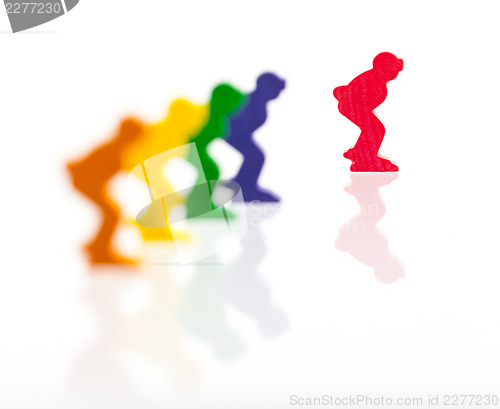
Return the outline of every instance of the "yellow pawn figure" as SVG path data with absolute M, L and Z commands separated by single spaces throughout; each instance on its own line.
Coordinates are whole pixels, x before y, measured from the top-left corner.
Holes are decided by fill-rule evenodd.
M 134 222 L 139 229 L 143 240 L 148 241 L 154 241 L 173 240 L 173 235 L 167 221 L 167 217 L 173 207 L 185 203 L 186 198 L 175 193 L 173 188 L 163 174 L 163 168 L 168 161 L 174 158 L 186 158 L 188 154 L 188 149 L 182 146 L 188 144 L 190 138 L 204 126 L 208 118 L 208 107 L 195 105 L 184 99 L 177 99 L 171 103 L 166 119 L 154 125 L 145 126 L 140 139 L 129 145 L 123 153 L 123 159 L 128 169 L 146 183 L 150 189 L 152 203 L 146 214 L 141 215 L 141 220 L 160 216 L 165 224 L 165 228 L 149 227 Z M 176 232 L 175 239 L 189 239 L 188 235 Z M 162 211 L 157 211 L 160 204 Z M 168 201 L 163 199 L 168 195 Z

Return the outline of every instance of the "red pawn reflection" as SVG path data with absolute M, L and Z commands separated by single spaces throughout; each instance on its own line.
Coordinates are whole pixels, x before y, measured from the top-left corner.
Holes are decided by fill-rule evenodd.
M 378 155 L 379 150 L 385 134 L 384 124 L 373 113 L 374 109 L 383 103 L 387 96 L 387 83 L 396 78 L 398 74 L 403 68 L 403 61 L 387 51 L 375 57 L 372 69 L 363 73 L 350 82 L 347 86 L 341 86 L 334 89 L 333 95 L 339 102 L 339 112 L 346 117 L 361 129 L 361 133 L 354 147 L 345 152 L 344 156 L 352 161 L 351 172 L 397 172 L 400 168 L 389 160 Z

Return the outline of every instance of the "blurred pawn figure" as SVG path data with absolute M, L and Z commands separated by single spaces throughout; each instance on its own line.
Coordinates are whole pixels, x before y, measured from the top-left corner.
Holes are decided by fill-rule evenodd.
M 112 240 L 119 222 L 121 213 L 118 205 L 110 196 L 108 192 L 108 183 L 116 173 L 125 168 L 121 155 L 122 150 L 140 137 L 143 127 L 137 120 L 129 118 L 123 121 L 117 134 L 111 141 L 97 148 L 86 157 L 81 160 L 67 164 L 67 166 L 72 176 L 72 180 L 75 187 L 77 189 L 98 206 L 102 216 L 102 224 L 96 236 L 84 247 L 90 258 L 91 264 L 135 264 L 135 260 L 124 257 L 116 253 L 112 244 Z
M 243 163 L 237 175 L 233 180 L 241 186 L 242 191 L 245 202 L 257 201 L 266 202 L 279 202 L 279 198 L 271 193 L 259 187 L 257 182 L 264 164 L 265 157 L 262 151 L 255 142 L 253 138 L 253 134 L 257 129 L 263 125 L 267 118 L 267 103 L 272 100 L 278 97 L 280 93 L 285 87 L 285 81 L 274 74 L 270 73 L 264 73 L 257 80 L 257 85 L 255 90 L 249 94 L 243 108 L 235 115 L 230 119 L 230 127 L 227 142 L 236 149 L 243 155 L 244 159 Z
M 216 208 L 211 199 L 212 191 L 210 182 L 215 182 L 219 180 L 219 169 L 215 161 L 210 155 L 208 151 L 208 146 L 214 139 L 219 138 L 226 139 L 229 117 L 239 109 L 245 98 L 243 94 L 228 84 L 219 84 L 213 89 L 211 99 L 209 105 L 209 112 L 208 119 L 205 124 L 189 141 L 195 143 L 204 175 L 199 173 L 195 186 L 188 198 L 186 206 L 188 218 L 199 216 L 204 217 L 212 217 L 211 210 Z
M 387 83 L 396 78 L 398 74 L 403 68 L 403 61 L 387 51 L 375 57 L 372 69 L 363 73 L 351 81 L 348 85 L 335 88 L 332 95 L 339 101 L 338 109 L 341 113 L 361 129 L 361 133 L 354 147 L 345 152 L 343 156 L 351 160 L 352 164 L 350 170 L 354 172 L 397 172 L 399 167 L 389 160 L 378 155 L 385 133 L 384 125 L 373 113 L 374 109 L 384 102 L 387 96 Z

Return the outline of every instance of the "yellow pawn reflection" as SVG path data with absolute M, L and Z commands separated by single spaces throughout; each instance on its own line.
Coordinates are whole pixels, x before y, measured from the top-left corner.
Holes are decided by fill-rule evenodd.
M 152 241 L 173 240 L 172 232 L 167 223 L 167 217 L 172 208 L 185 202 L 185 197 L 175 194 L 174 190 L 163 174 L 163 168 L 168 161 L 174 158 L 187 158 L 188 150 L 182 147 L 189 142 L 190 137 L 201 129 L 205 124 L 208 118 L 208 107 L 195 105 L 184 99 L 176 99 L 170 106 L 169 111 L 165 119 L 159 123 L 144 127 L 141 137 L 129 145 L 123 153 L 122 157 L 127 169 L 139 177 L 149 186 L 153 197 L 161 201 L 162 211 L 165 222 L 165 228 L 149 227 L 140 225 L 134 221 L 134 223 L 139 229 L 143 240 Z M 141 218 L 156 217 L 156 206 L 152 206 Z M 176 240 L 190 238 L 187 234 L 176 232 L 175 236 Z M 162 198 L 169 195 L 168 203 Z M 159 155 L 166 151 L 170 151 L 165 155 Z

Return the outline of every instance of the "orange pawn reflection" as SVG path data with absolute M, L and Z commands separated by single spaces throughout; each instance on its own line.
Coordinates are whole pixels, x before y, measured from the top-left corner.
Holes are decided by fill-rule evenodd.
M 120 219 L 121 212 L 119 207 L 108 194 L 107 185 L 111 178 L 121 170 L 126 170 L 125 163 L 121 158 L 123 150 L 132 143 L 140 138 L 143 128 L 140 122 L 129 117 L 123 121 L 118 132 L 111 141 L 95 149 L 86 157 L 79 161 L 69 163 L 68 168 L 72 176 L 74 186 L 99 207 L 102 215 L 102 224 L 95 238 L 84 247 L 89 255 L 91 264 L 135 264 L 137 261 L 121 256 L 115 252 L 112 245 L 112 240 Z

